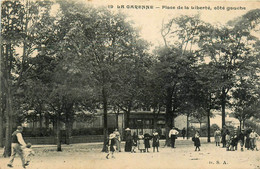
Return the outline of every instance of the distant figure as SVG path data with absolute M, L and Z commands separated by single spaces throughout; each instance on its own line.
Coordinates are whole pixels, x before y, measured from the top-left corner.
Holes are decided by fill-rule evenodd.
M 234 136 L 231 141 L 232 150 L 235 151 L 233 150 L 237 150 L 237 146 L 239 141 L 239 139 L 238 135 L 234 135 Z
M 214 133 L 215 143 L 216 141 L 216 146 L 220 146 L 221 138 L 221 132 L 218 127 L 217 129 Z
M 31 156 L 34 156 L 35 154 L 31 147 L 31 143 L 27 143 L 26 148 L 22 151 L 24 151 L 25 165 L 29 165 L 29 164 L 31 160 Z
M 238 136 L 238 142 L 240 146 L 241 151 L 243 151 L 243 148 L 245 140 L 245 133 L 243 128 Z
M 25 159 L 24 160 L 24 155 L 22 147 L 23 145 L 25 148 L 26 144 L 24 141 L 22 134 L 23 128 L 22 126 L 18 126 L 16 132 L 15 130 L 12 134 L 12 145 L 11 143 L 12 148 L 12 152 L 9 163 L 8 162 L 7 166 L 12 168 L 13 167 L 12 163 L 13 164 L 14 159 L 17 153 L 20 157 L 22 162 L 22 167 L 25 168 L 26 168 Z
M 155 147 L 157 150 L 158 153 L 159 151 L 159 140 L 160 138 L 158 132 L 154 131 L 153 136 L 153 143 L 152 144 L 153 148 L 153 152 L 155 152 Z
M 226 146 L 226 136 L 227 130 L 225 124 L 221 130 L 221 134 L 223 147 L 224 149 Z
M 126 139 L 125 148 L 125 152 L 131 152 L 132 148 L 132 140 L 131 131 L 128 127 L 126 130 L 126 136 L 125 141 Z
M 138 136 L 137 136 L 136 132 L 133 133 L 132 142 L 132 151 L 130 152 L 135 153 L 136 153 L 137 144 L 138 140 Z
M 142 132 L 140 132 L 140 134 L 138 136 L 138 149 L 139 149 L 141 153 L 145 151 L 144 139 L 144 135 L 143 137 Z
M 116 135 L 113 133 L 109 135 L 109 138 L 107 143 L 108 149 L 108 153 L 106 157 L 108 159 L 109 159 L 109 155 L 111 155 L 113 159 L 114 157 L 115 159 L 114 154 L 114 153 L 116 149 Z
M 119 152 L 121 152 L 121 139 L 120 134 L 117 128 L 116 128 L 114 132 L 113 132 L 116 136 L 116 150 Z
M 240 130 L 240 126 L 236 126 L 238 127 L 234 130 L 234 137 L 235 139 L 234 144 L 235 144 L 234 147 L 236 151 L 237 149 L 238 141 L 238 137 L 241 132 Z
M 253 129 L 249 136 L 251 145 L 251 150 L 257 149 L 255 150 L 258 151 L 258 150 L 256 142 L 259 136 Z
M 150 144 L 151 137 L 149 133 L 145 133 L 144 136 L 145 152 L 149 152 Z
M 250 135 L 250 134 L 252 131 L 252 129 L 250 128 L 248 128 L 245 133 L 246 139 L 245 144 L 245 148 L 247 148 L 247 150 L 251 149 Z
M 182 130 L 182 135 L 183 139 L 185 139 L 186 133 L 186 131 L 185 126 Z
M 227 129 L 225 137 L 226 145 L 226 150 L 229 151 L 230 150 L 231 138 L 230 133 Z
M 171 146 L 172 148 L 176 148 L 175 145 L 175 140 L 177 137 L 177 136 L 179 133 L 174 126 L 170 131 L 169 134 L 169 138 L 171 138 Z
M 194 141 L 195 151 L 199 150 L 197 151 L 200 151 L 200 146 L 201 146 L 199 137 L 199 133 L 197 130 L 193 138 L 192 139 L 193 143 Z

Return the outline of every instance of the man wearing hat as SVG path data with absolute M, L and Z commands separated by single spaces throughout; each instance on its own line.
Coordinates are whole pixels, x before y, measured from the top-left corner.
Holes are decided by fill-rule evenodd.
M 22 126 L 18 126 L 16 131 L 13 132 L 12 137 L 12 145 L 11 143 L 12 148 L 12 152 L 9 163 L 6 165 L 9 167 L 13 167 L 13 165 L 12 165 L 16 154 L 18 154 L 20 157 L 22 161 L 22 165 L 24 169 L 26 165 L 25 164 L 24 156 L 22 148 L 23 145 L 25 148 L 26 144 L 24 141 L 22 134 L 23 128 Z

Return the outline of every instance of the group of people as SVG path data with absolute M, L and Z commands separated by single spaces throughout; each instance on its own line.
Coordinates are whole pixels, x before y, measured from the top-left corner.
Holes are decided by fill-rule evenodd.
M 142 153 L 149 152 L 149 148 L 151 148 L 150 141 L 151 139 L 152 141 L 153 152 L 155 152 L 155 149 L 158 153 L 159 151 L 159 138 L 160 140 L 159 134 L 158 132 L 154 130 L 153 134 L 151 135 L 148 133 L 143 134 L 142 132 L 139 132 L 138 136 L 134 131 L 132 136 L 131 134 L 131 130 L 128 128 L 124 130 L 126 131 L 125 138 L 125 152 L 129 152 L 134 153 L 138 150 Z M 115 158 L 114 156 L 114 152 L 116 151 L 121 152 L 121 146 L 120 148 L 121 141 L 120 132 L 119 134 L 118 129 L 115 129 L 115 131 L 109 135 L 107 143 L 108 151 L 108 153 L 106 157 L 108 159 L 111 154 L 111 158 Z
M 169 135 L 170 140 L 171 138 L 171 146 L 172 148 L 176 148 L 175 145 L 175 140 L 176 140 L 179 133 L 178 129 L 174 127 L 170 130 Z M 199 131 L 196 131 L 194 136 L 192 138 L 193 143 L 194 141 L 195 151 L 199 150 L 197 151 L 200 151 L 200 146 L 201 146 L 199 137 L 200 137 Z M 184 127 L 181 133 L 183 138 L 184 139 L 186 132 L 185 128 Z
M 23 128 L 22 126 L 18 126 L 16 130 L 12 134 L 12 142 L 11 147 L 12 147 L 10 159 L 8 164 L 6 165 L 11 168 L 13 167 L 13 162 L 17 153 L 21 159 L 23 168 L 27 168 L 25 167 L 28 166 L 32 156 L 34 155 L 34 152 L 31 147 L 32 146 L 31 143 L 28 143 L 26 144 L 23 138 L 22 134 Z
M 131 134 L 131 130 L 128 128 L 124 130 L 126 131 L 125 138 L 125 152 L 129 152 L 136 153 L 136 150 L 138 150 L 142 153 L 149 152 L 149 148 L 151 148 L 150 141 L 151 139 L 152 141 L 153 152 L 157 151 L 158 153 L 160 144 L 159 141 L 160 137 L 158 132 L 154 130 L 152 136 L 148 133 L 143 134 L 141 131 L 138 135 L 134 131 L 132 136 Z M 112 159 L 116 157 L 114 157 L 114 152 L 116 151 L 121 152 L 121 148 L 120 146 L 121 142 L 121 138 L 120 134 L 116 128 L 115 131 L 109 135 L 108 139 L 107 144 L 108 153 L 106 157 L 108 159 L 110 155 Z M 175 144 L 175 140 L 176 140 L 179 133 L 178 129 L 174 127 L 169 131 L 169 136 L 171 143 L 171 147 L 176 149 Z M 195 150 L 196 151 L 200 151 L 200 144 L 199 133 L 197 130 L 192 140 L 194 142 Z M 181 132 L 182 136 L 185 135 L 183 131 Z
M 218 129 L 215 131 L 214 136 L 216 144 L 216 146 L 220 146 L 220 142 L 222 142 L 223 146 L 221 147 L 226 148 L 227 151 L 233 151 L 237 150 L 237 147 L 240 146 L 240 150 L 242 151 L 244 150 L 244 146 L 247 150 L 254 150 L 258 151 L 257 144 L 257 140 L 259 137 L 259 136 L 254 130 L 250 128 L 246 130 L 238 128 L 232 132 L 231 133 L 225 125 L 222 129 L 223 130 Z

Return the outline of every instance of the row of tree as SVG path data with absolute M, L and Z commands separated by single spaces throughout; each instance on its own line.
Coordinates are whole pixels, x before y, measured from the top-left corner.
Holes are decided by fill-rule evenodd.
M 253 116 L 259 118 L 259 40 L 257 36 L 252 36 L 258 33 L 260 10 L 254 10 L 230 22 L 225 26 L 216 26 L 203 22 L 198 15 L 176 17 L 162 24 L 161 34 L 165 45 L 157 47 L 151 54 L 148 42 L 140 38 L 139 34 L 125 15 L 102 8 L 96 8 L 75 2 L 65 1 L 52 1 L 8 0 L 1 3 L 1 99 L 0 132 L 0 146 L 5 146 L 4 156 L 10 156 L 10 140 L 12 129 L 15 125 L 35 118 L 51 120 L 55 126 L 57 138 L 57 150 L 61 151 L 60 125 L 62 120 L 65 124 L 67 137 L 70 136 L 73 120 L 85 117 L 84 111 L 94 112 L 98 109 L 102 109 L 104 118 L 104 142 L 103 151 L 105 151 L 108 132 L 107 121 L 107 111 L 112 110 L 116 111 L 121 110 L 125 112 L 125 127 L 129 127 L 130 110 L 146 109 L 154 111 L 156 121 L 156 115 L 165 108 L 166 132 L 174 125 L 174 119 L 178 114 L 183 114 L 201 119 L 207 117 L 209 128 L 213 109 L 222 109 L 222 125 L 225 125 L 225 111 L 227 106 L 233 108 L 236 116 L 242 122 Z M 3 141 L 5 128 L 5 144 Z M 210 137 L 210 127 L 207 133 Z

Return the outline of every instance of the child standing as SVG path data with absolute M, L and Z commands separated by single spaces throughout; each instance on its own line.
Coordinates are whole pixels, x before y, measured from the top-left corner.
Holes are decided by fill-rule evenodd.
M 215 141 L 216 142 L 216 146 L 220 146 L 221 134 L 221 130 L 220 132 L 219 128 L 215 131 L 214 135 Z
M 194 140 L 194 146 L 196 147 L 195 150 L 196 152 L 198 148 L 198 151 L 200 151 L 200 146 L 201 146 L 199 137 L 199 133 L 200 132 L 196 131 L 195 135 L 192 139 L 193 142 Z
M 229 151 L 230 150 L 231 140 L 230 132 L 227 130 L 225 138 L 226 140 L 226 150 Z
M 145 151 L 144 138 L 144 137 L 141 132 L 139 136 L 138 134 L 138 149 L 139 149 L 141 153 Z
M 31 156 L 34 156 L 35 154 L 31 147 L 32 146 L 31 143 L 27 143 L 26 146 L 26 147 L 27 148 L 23 149 L 25 162 L 25 166 L 28 166 L 31 160 Z
M 158 147 L 159 149 L 159 134 L 156 132 L 154 132 L 153 135 L 153 143 L 152 144 L 153 148 L 153 152 L 155 152 L 155 146 L 157 150 L 157 152 L 159 152 Z
M 238 139 L 239 139 L 237 135 L 235 134 L 233 138 L 232 136 L 230 143 L 231 147 L 230 150 L 233 151 L 237 150 L 237 148 L 236 148 L 238 143 Z
M 109 155 L 111 154 L 113 159 L 114 157 L 115 159 L 114 154 L 114 153 L 116 149 L 116 135 L 113 133 L 109 135 L 109 139 L 107 143 L 108 149 L 108 153 L 106 157 L 108 159 L 109 159 Z

